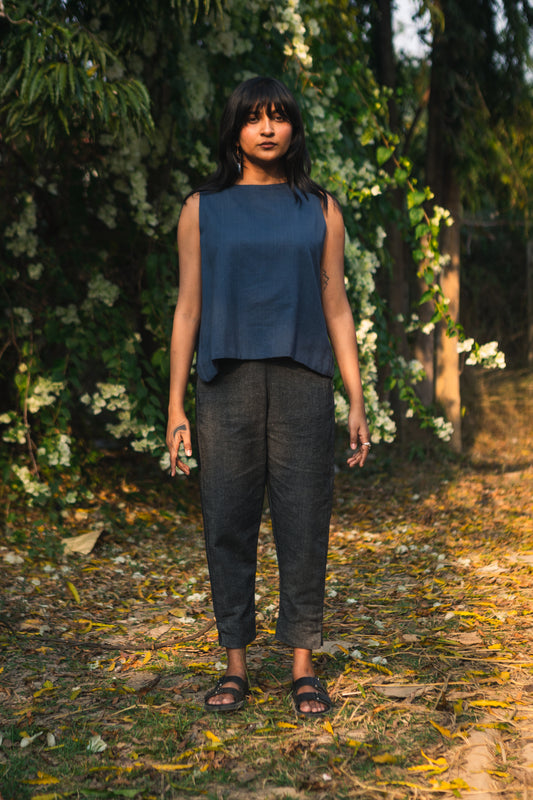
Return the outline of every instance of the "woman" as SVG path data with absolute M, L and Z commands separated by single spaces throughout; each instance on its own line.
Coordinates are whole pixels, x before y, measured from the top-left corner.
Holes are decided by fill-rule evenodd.
M 351 454 L 347 464 L 364 466 L 370 447 L 359 368 L 354 322 L 344 287 L 344 225 L 338 203 L 310 178 L 310 166 L 300 111 L 288 88 L 273 78 L 254 78 L 239 85 L 228 100 L 221 122 L 218 171 L 183 205 L 178 228 L 180 282 L 171 343 L 171 375 L 167 439 L 173 476 L 177 468 L 189 475 L 189 467 L 179 459 L 179 450 L 192 454 L 190 425 L 184 410 L 185 391 L 196 347 L 198 376 L 196 407 L 202 505 L 209 571 L 220 644 L 227 648 L 227 673 L 204 698 L 207 711 L 232 711 L 242 706 L 247 692 L 246 647 L 255 637 L 254 591 L 258 535 L 266 486 L 268 494 L 280 576 L 280 604 L 276 637 L 293 648 L 292 697 L 298 714 L 312 716 L 326 713 L 333 704 L 313 670 L 312 650 L 321 646 L 326 561 L 333 486 L 334 450 L 333 349 L 350 403 L 349 422 Z

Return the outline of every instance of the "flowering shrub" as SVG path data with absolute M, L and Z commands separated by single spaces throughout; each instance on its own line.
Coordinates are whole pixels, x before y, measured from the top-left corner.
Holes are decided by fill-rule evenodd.
M 413 389 L 421 377 L 419 363 L 404 361 L 391 349 L 384 310 L 374 284 L 383 256 L 385 195 L 391 186 L 408 186 L 409 168 L 403 161 L 393 177 L 381 167 L 394 151 L 394 145 L 383 147 L 386 99 L 361 59 L 351 58 L 349 72 L 339 69 L 327 39 L 334 6 L 317 0 L 227 0 L 194 22 L 194 9 L 169 3 L 164 13 L 148 13 L 146 18 L 122 17 L 118 23 L 109 4 L 93 4 L 84 25 L 100 48 L 97 62 L 71 62 L 81 82 L 76 108 L 44 101 L 47 121 L 62 113 L 67 125 L 56 125 L 48 139 L 38 115 L 24 124 L 36 126 L 34 139 L 13 127 L 13 147 L 3 144 L 3 194 L 13 199 L 0 208 L 3 268 L 0 272 L 3 400 L 0 414 L 4 475 L 34 503 L 72 503 L 88 493 L 81 466 L 98 441 L 108 440 L 154 456 L 164 470 L 169 466 L 164 444 L 168 383 L 168 345 L 177 289 L 175 232 L 183 197 L 213 168 L 218 118 L 229 91 L 241 80 L 259 73 L 278 75 L 295 91 L 305 118 L 315 178 L 340 199 L 346 220 L 346 288 L 354 311 L 368 414 L 374 442 L 392 442 L 396 430 L 390 406 L 378 393 L 378 366 L 386 362 L 411 415 L 416 415 L 442 439 L 449 437 L 449 424 L 425 410 Z M 437 311 L 427 330 L 446 312 L 445 299 L 439 296 L 438 275 L 442 265 L 436 241 L 441 225 L 447 223 L 447 212 L 437 208 L 429 221 L 421 208 L 427 193 L 406 187 L 416 260 L 424 264 L 424 274 Z M 481 347 L 456 330 L 467 363 L 504 364 L 494 342 Z M 123 116 L 113 123 L 95 100 L 108 96 L 110 86 L 114 86 L 113 114 Z M 346 418 L 346 404 L 336 376 L 337 418 Z M 84 91 L 88 92 L 88 117 L 79 104 Z M 129 98 L 139 98 L 139 116 L 136 120 Z M 150 94 L 153 126 L 142 97 Z M 18 27 L 11 44 L 16 62 Z M 353 48 L 359 47 L 357 29 L 352 30 Z M 407 327 L 421 327 L 414 314 Z M 116 57 L 102 58 L 114 48 Z M 28 167 L 20 167 L 21 153 Z

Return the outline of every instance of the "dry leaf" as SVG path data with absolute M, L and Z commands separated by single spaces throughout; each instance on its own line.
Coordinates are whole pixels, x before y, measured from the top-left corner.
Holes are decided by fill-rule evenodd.
M 61 542 L 64 546 L 64 554 L 74 554 L 76 553 L 86 555 L 90 553 L 104 529 L 103 526 L 99 528 L 78 536 L 67 538 L 63 538 Z
M 372 687 L 380 694 L 389 697 L 402 699 L 409 698 L 413 698 L 422 695 L 435 688 L 434 684 L 389 684 L 385 685 Z
M 23 736 L 23 737 L 20 742 L 20 747 L 24 749 L 25 748 L 29 746 L 34 740 L 41 736 L 43 732 L 41 731 L 36 734 L 30 737 L 31 736 Z
M 103 740 L 100 735 L 96 735 L 91 738 L 87 746 L 87 750 L 94 753 L 98 753 L 102 752 L 107 748 L 107 744 Z

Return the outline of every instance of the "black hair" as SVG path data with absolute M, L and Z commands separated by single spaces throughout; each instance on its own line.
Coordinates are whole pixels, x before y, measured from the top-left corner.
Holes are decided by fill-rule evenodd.
M 283 157 L 283 165 L 288 184 L 298 200 L 297 189 L 305 195 L 309 193 L 317 195 L 326 209 L 328 202 L 328 192 L 310 178 L 311 164 L 305 141 L 305 135 L 301 113 L 297 103 L 290 91 L 281 81 L 270 77 L 256 77 L 245 81 L 237 86 L 228 99 L 221 118 L 219 133 L 218 166 L 216 171 L 196 190 L 202 192 L 219 192 L 235 184 L 240 176 L 237 148 L 240 132 L 250 114 L 255 111 L 265 108 L 269 116 L 274 113 L 283 115 L 292 125 L 292 138 L 288 151 Z

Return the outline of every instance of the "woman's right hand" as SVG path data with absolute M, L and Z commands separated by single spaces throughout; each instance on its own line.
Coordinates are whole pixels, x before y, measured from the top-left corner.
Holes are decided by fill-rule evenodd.
M 171 476 L 175 476 L 176 472 L 176 467 L 186 475 L 190 475 L 190 467 L 179 459 L 179 448 L 183 444 L 184 454 L 188 457 L 192 456 L 191 435 L 190 426 L 188 420 L 184 414 L 177 415 L 173 414 L 169 414 L 167 429 L 166 442 L 170 456 L 170 464 Z

